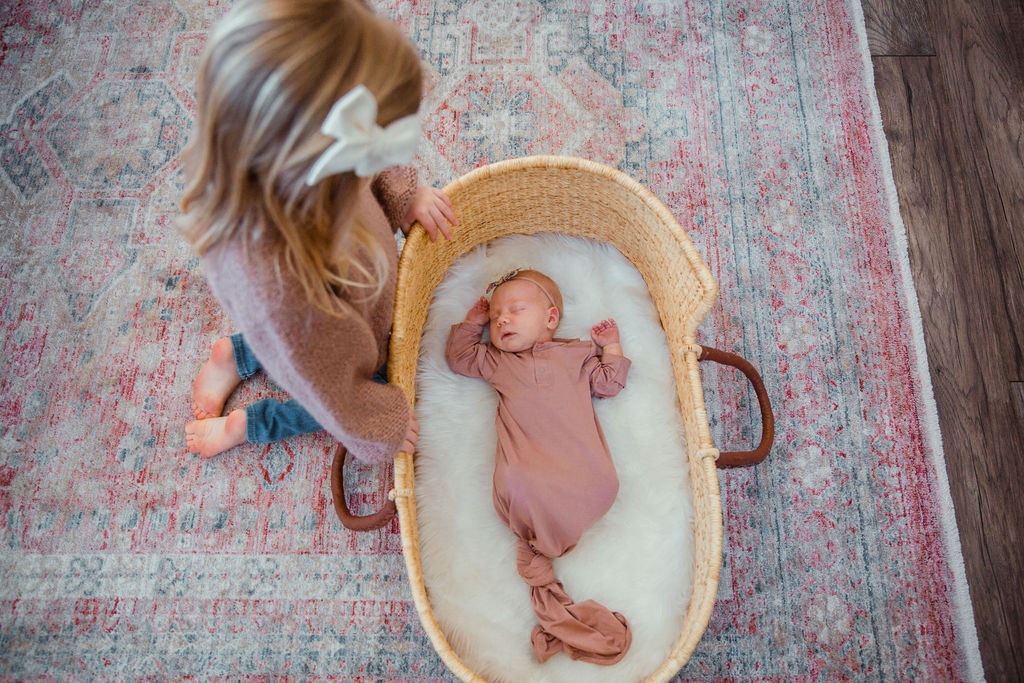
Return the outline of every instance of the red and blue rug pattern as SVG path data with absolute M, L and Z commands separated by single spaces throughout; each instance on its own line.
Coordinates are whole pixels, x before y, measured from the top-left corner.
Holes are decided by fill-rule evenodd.
M 383 0 L 379 10 L 396 20 L 419 48 L 426 72 L 425 135 L 417 163 L 425 180 L 440 186 L 481 164 L 533 153 L 582 156 L 617 167 L 650 188 L 685 226 L 720 284 L 720 296 L 697 341 L 742 354 L 760 368 L 774 402 L 778 439 L 769 461 L 722 475 L 726 553 L 719 596 L 708 630 L 677 680 L 958 680 L 981 674 L 902 229 L 894 198 L 856 0 L 772 0 L 676 2 L 653 0 Z M 208 28 L 232 5 L 226 0 L 29 0 L 6 4 L 0 23 L 0 497 L 0 676 L 11 679 L 164 676 L 332 676 L 347 680 L 452 680 L 421 630 L 406 582 L 397 525 L 357 537 L 335 520 L 327 478 L 334 442 L 319 434 L 268 446 L 247 445 L 205 462 L 187 452 L 183 441 L 192 381 L 212 342 L 232 326 L 207 288 L 201 266 L 173 226 L 182 189 L 181 156 L 195 112 L 192 79 Z M 760 435 L 756 400 L 732 373 L 703 370 L 712 433 L 723 448 L 739 448 Z M 361 468 L 355 501 L 367 509 L 383 501 L 387 471 Z M 245 382 L 229 406 L 280 393 L 269 381 Z

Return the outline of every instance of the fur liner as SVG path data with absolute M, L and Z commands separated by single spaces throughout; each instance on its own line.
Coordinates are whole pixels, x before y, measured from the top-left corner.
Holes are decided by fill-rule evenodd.
M 450 268 L 434 295 L 423 336 L 418 369 L 416 414 L 421 426 L 416 462 L 416 487 L 423 573 L 434 613 L 457 653 L 471 669 L 491 681 L 623 681 L 643 679 L 664 662 L 681 630 L 691 590 L 694 567 L 693 510 L 682 423 L 666 339 L 644 281 L 632 264 L 610 245 L 557 234 L 502 237 L 463 256 Z M 633 363 L 625 388 L 617 397 L 594 402 L 620 478 L 619 496 L 609 513 L 584 535 L 575 550 L 554 561 L 557 574 L 574 600 L 594 599 L 627 617 L 633 631 L 633 646 L 619 664 L 607 668 L 571 660 L 562 653 L 541 666 L 533 657 L 529 636 L 536 621 L 525 584 L 515 570 L 515 537 L 498 519 L 492 505 L 492 475 L 496 442 L 494 422 L 497 397 L 485 381 L 457 376 L 448 369 L 443 350 L 450 326 L 459 321 L 491 282 L 514 267 L 532 267 L 553 277 L 563 292 L 565 313 L 555 336 L 588 339 L 590 326 L 609 316 L 618 321 L 624 352 Z

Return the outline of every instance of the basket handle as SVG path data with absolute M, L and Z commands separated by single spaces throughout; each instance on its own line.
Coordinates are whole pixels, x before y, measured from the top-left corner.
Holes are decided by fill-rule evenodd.
M 774 418 L 769 398 L 761 377 L 752 364 L 739 355 L 702 345 L 697 361 L 711 361 L 739 369 L 752 384 L 760 407 L 762 426 L 762 433 L 760 442 L 756 449 L 748 451 L 721 452 L 717 461 L 717 468 L 727 468 L 747 466 L 758 464 L 767 457 L 774 439 Z
M 331 491 L 335 511 L 342 524 L 347 528 L 354 531 L 368 531 L 377 529 L 389 523 L 397 511 L 395 503 L 389 499 L 380 510 L 365 516 L 353 516 L 348 508 L 344 486 L 343 470 L 347 456 L 347 449 L 340 443 L 334 455 L 331 471 Z

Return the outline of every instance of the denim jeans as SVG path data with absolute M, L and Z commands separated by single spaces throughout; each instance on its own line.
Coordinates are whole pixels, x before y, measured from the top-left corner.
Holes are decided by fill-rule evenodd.
M 246 407 L 246 439 L 252 443 L 270 443 L 294 436 L 323 429 L 313 417 L 294 399 L 283 402 L 268 397 Z M 241 334 L 235 334 L 230 337 L 233 346 L 236 368 L 241 379 L 245 380 L 261 370 L 263 366 L 245 342 Z M 379 383 L 387 384 L 386 365 L 377 371 L 373 380 Z

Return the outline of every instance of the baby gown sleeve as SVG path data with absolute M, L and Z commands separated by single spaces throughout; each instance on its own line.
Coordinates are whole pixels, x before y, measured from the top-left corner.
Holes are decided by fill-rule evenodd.
M 446 359 L 451 370 L 460 375 L 488 380 L 493 376 L 497 363 L 496 354 L 489 346 L 480 342 L 484 326 L 464 321 L 452 326 L 446 345 Z
M 587 360 L 584 366 L 584 372 L 589 375 L 592 396 L 599 398 L 610 398 L 615 396 L 624 388 L 631 361 L 624 356 L 609 354 L 599 354 L 598 348 L 595 343 L 593 356 Z

